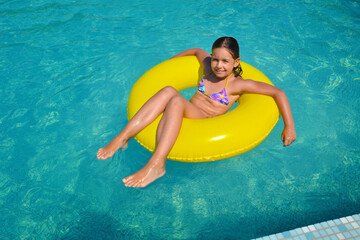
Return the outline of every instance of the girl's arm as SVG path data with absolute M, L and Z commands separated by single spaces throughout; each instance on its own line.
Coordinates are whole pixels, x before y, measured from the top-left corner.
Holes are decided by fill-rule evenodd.
M 250 80 L 241 81 L 241 92 L 260 94 L 267 95 L 273 97 L 278 107 L 283 119 L 284 123 L 284 129 L 282 133 L 281 138 L 284 144 L 284 146 L 288 146 L 296 140 L 296 135 L 293 117 L 291 111 L 290 105 L 287 97 L 284 91 L 271 85 L 264 83 Z
M 170 58 L 174 58 L 184 56 L 196 56 L 198 58 L 199 62 L 204 62 L 206 58 L 207 59 L 210 58 L 210 54 L 203 50 L 199 48 L 192 48 L 194 49 L 189 49 L 182 52 Z

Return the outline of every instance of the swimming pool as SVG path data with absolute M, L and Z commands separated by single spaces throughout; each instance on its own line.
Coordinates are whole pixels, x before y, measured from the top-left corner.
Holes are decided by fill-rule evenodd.
M 0 187 L 1 219 L 0 238 L 5 239 L 115 239 L 249 239 L 355 214 L 360 213 L 360 148 L 359 144 L 360 102 L 360 5 L 358 1 L 218 1 L 145 1 L 133 0 L 104 2 L 97 0 L 90 1 L 66 0 L 62 1 L 4 1 L 0 3 L 0 93 L 1 100 L 0 131 Z M 138 170 L 148 161 L 150 154 L 132 139 L 126 151 L 119 152 L 109 161 L 96 160 L 96 151 L 114 137 L 126 123 L 126 106 L 131 87 L 143 73 L 158 63 L 187 48 L 200 47 L 209 51 L 213 41 L 224 34 L 238 38 L 242 60 L 256 67 L 268 76 L 275 85 L 285 90 L 292 106 L 298 137 L 297 142 L 289 148 L 283 148 L 280 139 L 282 125 L 281 120 L 266 140 L 256 148 L 239 156 L 216 162 L 191 164 L 167 161 L 167 175 L 144 189 L 130 189 L 123 186 L 121 179 Z

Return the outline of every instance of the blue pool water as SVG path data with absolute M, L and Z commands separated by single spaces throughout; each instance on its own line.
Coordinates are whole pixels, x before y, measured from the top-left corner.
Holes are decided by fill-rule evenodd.
M 0 203 L 0 239 L 250 239 L 359 213 L 360 209 L 360 113 L 360 2 L 347 0 L 247 1 L 160 1 L 102 1 L 98 0 L 30 1 L 2 0 L 0 6 Z M 287 93 L 294 114 L 298 139 L 292 146 L 283 149 L 280 137 L 283 126 L 281 120 L 266 140 L 256 148 L 242 155 L 220 161 L 194 164 L 167 161 L 167 175 L 144 189 L 125 188 L 120 180 L 141 168 L 151 155 L 134 140 L 130 141 L 128 149 L 118 153 L 108 161 L 96 160 L 97 149 L 110 141 L 127 122 L 126 112 L 127 100 L 132 86 L 143 73 L 155 65 L 188 48 L 199 47 L 209 51 L 214 40 L 223 35 L 233 36 L 239 40 L 242 60 L 258 68 Z

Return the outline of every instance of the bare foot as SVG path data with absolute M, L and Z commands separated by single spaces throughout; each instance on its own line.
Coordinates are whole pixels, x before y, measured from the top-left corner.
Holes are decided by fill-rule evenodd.
M 144 187 L 146 186 L 157 179 L 161 177 L 165 174 L 165 168 L 164 166 L 160 167 L 155 165 L 156 164 L 147 164 L 140 170 L 134 174 L 127 177 L 123 179 L 123 183 L 124 182 L 126 187 Z
M 115 153 L 117 151 L 120 149 L 126 149 L 128 144 L 128 141 L 124 140 L 119 140 L 121 139 L 114 138 L 112 141 L 103 148 L 100 148 L 97 153 L 97 158 L 103 160 L 105 160 L 112 157 Z

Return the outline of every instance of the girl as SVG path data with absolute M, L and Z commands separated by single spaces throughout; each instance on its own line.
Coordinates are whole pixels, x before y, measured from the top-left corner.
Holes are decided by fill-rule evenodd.
M 152 156 L 146 165 L 140 170 L 134 174 L 123 179 L 126 187 L 144 187 L 165 174 L 165 164 L 167 156 L 176 141 L 182 122 L 182 118 L 200 119 L 209 118 L 226 113 L 234 102 L 238 100 L 242 93 L 254 93 L 267 95 L 273 97 L 281 113 L 285 127 L 280 138 L 286 147 L 296 140 L 296 136 L 292 114 L 288 100 L 284 92 L 280 89 L 264 83 L 254 81 L 249 79 L 245 80 L 241 77 L 242 70 L 240 65 L 239 48 L 237 41 L 231 37 L 223 37 L 216 40 L 213 45 L 211 55 L 199 48 L 190 49 L 174 56 L 175 57 L 194 55 L 204 66 L 204 74 L 198 86 L 198 90 L 189 101 L 182 97 L 173 87 L 169 86 L 162 89 L 147 101 L 134 116 L 120 133 L 107 145 L 103 148 L 100 148 L 97 153 L 97 158 L 103 160 L 111 158 L 117 150 L 126 148 L 129 140 L 158 117 L 162 112 L 163 115 L 159 123 L 156 136 L 156 148 Z

